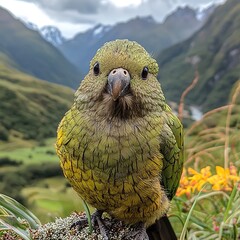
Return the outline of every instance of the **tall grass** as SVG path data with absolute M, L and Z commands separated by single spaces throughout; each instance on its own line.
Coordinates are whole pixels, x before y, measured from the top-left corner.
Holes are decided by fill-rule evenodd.
M 205 114 L 201 120 L 192 125 L 186 133 L 186 158 L 184 171 L 181 179 L 179 188 L 173 204 L 172 214 L 178 216 L 185 224 L 183 228 L 176 227 L 179 232 L 180 240 L 187 239 L 191 240 L 196 239 L 217 239 L 236 240 L 240 238 L 240 178 L 239 174 L 240 170 L 240 143 L 239 139 L 240 133 L 240 80 L 235 87 L 228 105 L 211 111 Z

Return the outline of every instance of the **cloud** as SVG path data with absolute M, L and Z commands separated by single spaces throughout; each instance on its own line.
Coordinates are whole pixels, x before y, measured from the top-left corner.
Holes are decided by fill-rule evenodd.
M 136 0 L 136 3 L 126 6 L 126 4 L 122 4 L 120 8 L 120 1 L 127 3 L 125 0 L 14 0 L 20 2 L 26 2 L 31 3 L 39 7 L 49 18 L 56 23 L 55 25 L 76 26 L 76 25 L 80 26 L 81 24 L 86 27 L 87 26 L 93 26 L 100 23 L 107 25 L 112 25 L 118 22 L 126 21 L 137 16 L 145 16 L 152 15 L 157 21 L 161 21 L 171 12 L 179 6 L 189 5 L 190 6 L 196 8 L 200 6 L 207 5 L 212 2 L 219 2 L 225 0 L 201 0 L 197 1 L 193 0 L 167 0 L 163 1 L 157 0 Z M 129 0 L 128 3 L 133 3 L 133 0 L 131 1 Z
M 104 15 L 107 9 L 111 9 L 110 13 L 115 12 L 119 9 L 112 4 L 107 1 L 108 0 L 103 1 L 91 0 L 38 0 L 17 0 L 19 1 L 33 3 L 43 10 L 47 14 L 56 20 L 63 22 L 80 23 L 88 23 L 95 24 L 100 21 L 98 17 Z
M 117 22 L 125 21 L 136 16 L 142 16 L 153 15 L 157 21 L 161 21 L 164 17 L 166 13 L 168 13 L 174 9 L 174 5 L 169 3 L 169 1 L 147 0 L 142 0 L 141 4 L 137 5 L 131 5 L 123 7 L 118 7 L 111 2 L 107 0 L 103 1 L 89 0 L 79 0 L 81 1 L 73 0 L 66 0 L 60 1 L 56 0 L 48 1 L 50 0 L 42 0 L 38 1 L 35 1 L 37 5 L 43 9 L 48 15 L 57 20 L 63 22 L 65 21 L 75 23 L 83 23 L 96 24 L 100 23 L 105 24 L 109 24 L 111 25 Z M 24 0 L 27 1 L 32 1 L 30 0 Z M 58 1 L 58 4 L 55 3 Z
M 44 0 L 21 0 L 19 1 L 31 2 L 37 5 L 43 9 L 57 11 L 61 12 L 61 11 L 65 12 L 66 11 L 75 11 L 81 14 L 93 14 L 97 13 L 98 10 L 102 3 L 101 1 L 91 0 Z
M 40 6 L 44 8 L 50 9 L 58 11 L 75 11 L 81 14 L 96 14 L 98 11 L 101 5 L 101 1 L 91 0 L 60 0 L 62 1 L 56 0 L 50 0 L 52 1 L 46 0 L 39 0 L 41 1 L 37 1 Z
M 114 5 L 114 1 L 106 0 L 40 0 L 18 0 L 20 1 L 31 2 L 37 5 L 45 12 L 54 19 L 59 21 L 64 22 L 91 24 L 103 23 L 104 24 L 113 24 L 120 21 L 124 21 L 137 16 L 141 16 L 152 15 L 157 21 L 162 21 L 165 16 L 170 12 L 174 10 L 178 6 L 187 4 L 194 7 L 198 7 L 199 5 L 209 3 L 210 0 L 200 0 L 196 2 L 195 0 L 167 0 L 163 1 L 155 0 L 146 0 L 136 1 L 140 4 L 136 5 L 131 5 L 123 7 L 118 7 Z M 221 0 L 212 0 L 214 3 Z

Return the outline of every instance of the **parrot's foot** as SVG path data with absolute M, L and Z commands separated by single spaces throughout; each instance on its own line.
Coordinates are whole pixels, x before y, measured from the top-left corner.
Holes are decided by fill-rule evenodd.
M 109 240 L 107 233 L 108 232 L 104 224 L 103 225 L 102 215 L 103 211 L 97 210 L 91 215 L 91 221 L 93 226 L 96 227 L 98 225 L 100 232 L 104 240 Z M 85 217 L 76 222 L 72 224 L 70 228 L 78 227 L 79 230 L 83 228 L 88 222 L 88 219 Z
M 88 221 L 89 220 L 85 217 L 81 217 L 78 221 L 74 222 L 70 227 L 70 229 L 75 228 L 77 227 L 79 231 L 80 230 L 86 225 L 87 225 Z
M 92 214 L 91 218 L 93 219 L 91 219 L 93 226 L 94 226 L 98 225 L 100 232 L 104 240 L 109 240 L 107 232 L 108 232 L 104 224 L 103 223 L 102 215 L 103 211 L 97 210 Z
M 143 222 L 139 222 L 141 223 L 138 223 L 133 226 L 133 230 L 129 233 L 125 235 L 123 239 L 125 240 L 129 239 L 142 240 L 149 240 L 149 238 L 147 234 L 146 229 Z

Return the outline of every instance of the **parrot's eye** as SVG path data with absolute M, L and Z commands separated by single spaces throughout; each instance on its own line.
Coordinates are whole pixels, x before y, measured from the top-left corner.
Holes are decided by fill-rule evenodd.
M 149 69 L 148 71 L 148 67 L 144 67 L 141 74 L 142 79 L 145 80 L 147 79 Z
M 95 76 L 99 75 L 100 71 L 100 69 L 99 62 L 96 62 L 93 67 L 93 71 Z

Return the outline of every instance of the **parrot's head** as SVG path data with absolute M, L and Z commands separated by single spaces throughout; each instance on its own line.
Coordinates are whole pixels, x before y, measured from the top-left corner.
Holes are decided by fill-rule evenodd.
M 151 111 L 159 110 L 163 105 L 165 100 L 159 83 L 157 79 L 158 69 L 158 65 L 155 59 L 152 58 L 143 47 L 136 42 L 127 40 L 116 40 L 104 44 L 102 48 L 99 49 L 91 61 L 89 73 L 85 77 L 75 95 L 75 103 L 77 103 L 79 108 L 87 108 L 95 111 L 97 115 L 108 116 L 111 118 L 118 117 L 124 119 L 136 116 L 140 116 L 141 117 Z

